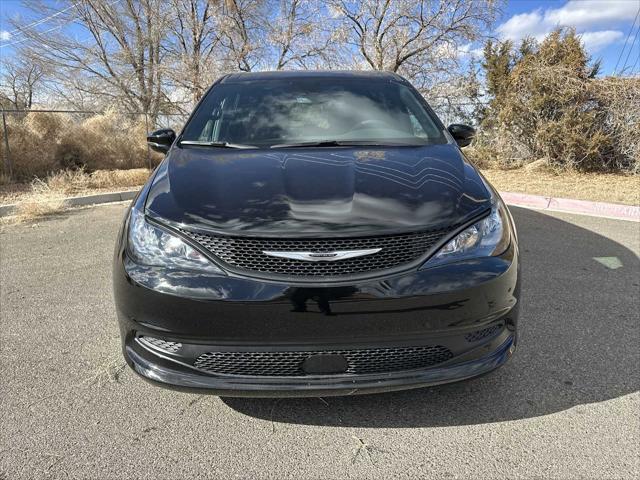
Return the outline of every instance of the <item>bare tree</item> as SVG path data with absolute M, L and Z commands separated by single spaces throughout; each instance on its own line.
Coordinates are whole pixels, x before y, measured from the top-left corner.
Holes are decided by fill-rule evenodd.
M 223 70 L 232 71 L 238 70 L 248 72 L 258 68 L 264 61 L 266 43 L 265 20 L 267 16 L 267 0 L 224 0 L 219 2 L 210 0 L 215 6 L 215 17 L 222 50 Z
M 323 9 L 323 3 L 315 0 L 282 0 L 277 11 L 277 16 L 267 23 L 270 43 L 275 53 L 273 68 L 280 70 L 287 68 L 309 68 L 317 66 L 328 66 L 331 62 L 331 52 L 334 45 L 330 30 L 319 20 L 326 15 Z
M 480 39 L 488 29 L 498 13 L 498 0 L 364 0 L 358 1 L 330 0 L 328 5 L 341 22 L 346 45 L 356 51 L 369 68 L 402 73 L 421 84 L 426 82 L 424 75 L 445 70 L 444 64 L 456 59 L 461 45 Z
M 382 69 L 402 73 L 424 91 L 451 96 L 452 72 L 459 73 L 460 50 L 481 37 L 496 16 L 499 0 L 117 0 L 61 0 L 54 4 L 45 0 L 21 0 L 35 16 L 14 21 L 26 58 L 38 59 L 51 67 L 53 90 L 73 104 L 98 108 L 113 104 L 129 110 L 149 112 L 153 118 L 169 110 L 188 109 L 198 100 L 215 77 L 228 72 L 274 69 L 343 67 Z
M 216 11 L 215 15 L 220 43 L 218 57 L 224 71 L 252 71 L 261 69 L 312 68 L 328 64 L 331 60 L 330 52 L 333 45 L 329 25 L 321 21 L 326 15 L 323 0 L 225 0 L 216 2 Z
M 37 55 L 63 77 L 83 78 L 82 82 L 76 80 L 75 87 L 88 94 L 101 98 L 106 102 L 119 103 L 131 111 L 147 111 L 154 117 L 165 108 L 168 102 L 163 89 L 162 51 L 161 45 L 168 33 L 168 18 L 163 13 L 164 2 L 160 0 L 116 0 L 109 2 L 102 0 L 68 0 L 68 7 L 54 11 L 58 14 L 52 19 L 60 28 L 53 27 L 43 31 L 25 27 L 19 22 L 13 22 L 24 37 L 30 40 L 28 47 L 31 55 Z M 51 17 L 52 6 L 45 1 L 27 1 L 29 7 L 43 18 Z M 67 32 L 63 27 L 72 22 L 82 27 L 84 36 Z
M 170 27 L 171 35 L 165 46 L 172 60 L 167 74 L 174 84 L 188 91 L 191 105 L 196 103 L 202 96 L 215 75 L 215 69 L 217 49 L 220 43 L 220 38 L 216 31 L 216 27 L 214 15 L 216 2 L 210 2 L 206 0 L 171 0 L 172 10 L 174 14 Z
M 3 108 L 11 108 L 20 110 L 25 109 L 29 109 L 32 107 L 37 90 L 43 85 L 45 77 L 45 69 L 41 63 L 25 56 L 21 54 L 1 60 L 2 70 L 0 96 L 0 102 Z

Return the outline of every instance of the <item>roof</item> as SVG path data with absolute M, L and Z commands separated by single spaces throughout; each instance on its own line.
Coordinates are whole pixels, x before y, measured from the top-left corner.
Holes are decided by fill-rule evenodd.
M 349 70 L 298 70 L 296 71 L 280 71 L 248 72 L 236 73 L 228 75 L 221 80 L 221 83 L 238 83 L 263 80 L 268 80 L 277 79 L 282 80 L 312 78 L 328 78 L 343 79 L 356 78 L 360 79 L 403 80 L 400 76 L 392 72 L 372 70 L 363 71 Z

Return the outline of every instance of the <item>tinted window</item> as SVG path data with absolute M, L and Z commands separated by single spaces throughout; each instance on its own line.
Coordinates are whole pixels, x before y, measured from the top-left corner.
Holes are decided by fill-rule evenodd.
M 393 144 L 398 143 L 416 145 L 447 142 L 444 135 L 412 89 L 395 81 L 359 79 L 316 78 L 318 79 L 270 80 L 235 83 L 223 83 L 215 86 L 208 94 L 185 129 L 182 140 L 216 141 L 265 147 L 286 143 L 295 143 L 331 140 Z

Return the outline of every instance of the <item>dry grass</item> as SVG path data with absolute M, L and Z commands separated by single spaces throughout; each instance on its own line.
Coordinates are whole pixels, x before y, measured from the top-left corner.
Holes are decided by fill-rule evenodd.
M 44 180 L 36 179 L 30 183 L 6 184 L 0 184 L 0 204 L 7 204 L 25 201 L 34 196 L 41 196 L 57 194 L 66 197 L 78 195 L 138 188 L 149 178 L 150 171 L 145 168 L 125 170 L 99 170 L 88 174 L 83 170 L 69 170 L 61 171 L 51 175 Z
M 87 173 L 83 170 L 67 170 L 56 173 L 48 177 L 46 182 L 49 188 L 53 191 L 69 195 L 74 195 L 84 193 L 90 191 L 129 188 L 142 186 L 149 176 L 150 172 L 147 168 L 138 168 L 140 169 L 118 170 L 99 170 L 91 173 Z
M 16 219 L 21 222 L 58 213 L 66 208 L 65 195 L 63 192 L 56 191 L 49 186 L 48 182 L 37 179 L 32 182 L 30 193 L 20 200 L 17 204 L 17 212 Z
M 493 168 L 483 168 L 482 172 L 492 184 L 500 191 L 516 192 L 548 196 L 633 205 L 640 205 L 640 177 L 635 175 L 565 172 L 558 174 L 550 170 L 520 168 L 508 170 Z
M 19 188 L 15 185 L 5 185 L 0 188 L 0 203 L 17 203 L 17 212 L 11 222 L 21 222 L 57 213 L 66 208 L 65 198 L 70 196 L 141 187 L 148 178 L 150 173 L 149 169 L 130 169 L 132 170 L 98 171 L 89 174 L 81 170 L 73 170 L 62 171 L 49 176 L 46 180 L 35 179 L 31 184 L 24 184 Z
M 58 213 L 66 208 L 64 197 L 58 194 L 40 194 L 28 197 L 18 203 L 16 215 L 16 220 L 20 222 L 29 220 Z

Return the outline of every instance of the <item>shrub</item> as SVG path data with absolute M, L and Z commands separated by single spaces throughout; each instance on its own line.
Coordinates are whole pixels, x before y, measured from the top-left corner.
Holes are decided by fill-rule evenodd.
M 516 142 L 524 144 L 530 153 L 529 160 L 545 158 L 553 167 L 585 170 L 604 169 L 608 167 L 608 154 L 612 148 L 611 139 L 602 128 L 601 111 L 596 103 L 591 101 L 592 95 L 589 80 L 581 77 L 574 68 L 563 65 L 547 64 L 544 59 L 535 57 L 523 62 L 514 69 L 508 94 L 498 117 L 502 129 L 508 129 Z
M 592 81 L 592 92 L 594 99 L 598 102 L 601 112 L 601 127 L 612 140 L 613 146 L 609 163 L 611 168 L 615 170 L 624 170 L 636 174 L 640 174 L 640 77 L 631 77 L 623 78 L 610 77 Z
M 588 171 L 626 171 L 638 173 L 639 163 L 638 136 L 640 132 L 640 82 L 638 78 L 616 79 L 594 79 L 597 68 L 588 66 L 588 59 L 575 32 L 558 30 L 549 35 L 539 46 L 533 40 L 527 40 L 520 49 L 519 54 L 511 54 L 508 72 L 504 73 L 504 50 L 489 45 L 485 50 L 485 68 L 500 68 L 501 75 L 492 75 L 493 83 L 488 84 L 493 99 L 482 121 L 483 131 L 476 143 L 476 154 L 481 152 L 504 167 L 517 166 L 543 159 L 556 170 L 569 169 Z
M 58 167 L 54 154 L 56 141 L 65 122 L 65 117 L 59 114 L 43 113 L 29 113 L 17 115 L 7 115 L 7 128 L 10 147 L 10 157 L 13 167 L 14 177 L 25 180 L 40 175 L 44 175 L 48 172 L 54 170 Z M 6 154 L 4 137 L 2 140 L 2 159 L 3 169 Z
M 97 170 L 145 168 L 149 166 L 149 158 L 146 145 L 146 131 L 144 119 L 136 116 L 115 114 L 112 110 L 105 113 L 82 119 L 67 114 L 34 112 L 17 115 L 7 115 L 7 125 L 11 159 L 14 177 L 19 180 L 29 180 L 35 177 L 44 177 L 59 170 L 82 169 L 88 173 Z M 163 156 L 152 152 L 150 156 L 153 166 L 159 162 Z M 4 164 L 5 148 L 3 139 L 1 150 Z
M 148 166 L 145 123 L 110 112 L 102 114 L 91 117 L 72 128 L 65 129 L 60 136 L 54 156 L 58 164 L 63 168 L 83 167 L 88 171 L 100 169 L 127 169 Z

